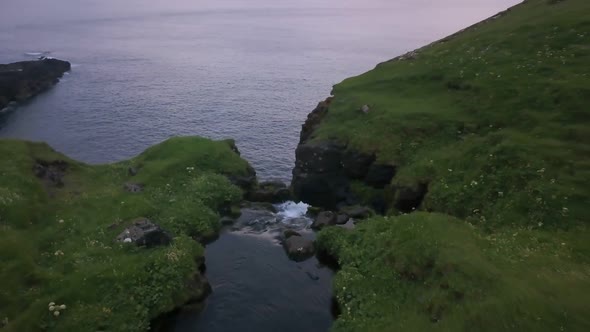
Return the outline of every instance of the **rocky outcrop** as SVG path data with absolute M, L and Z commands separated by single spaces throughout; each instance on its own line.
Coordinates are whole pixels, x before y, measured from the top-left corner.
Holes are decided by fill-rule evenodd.
M 54 59 L 46 59 L 31 61 L 25 61 L 8 64 L 0 64 L 0 110 L 4 109 L 10 102 L 21 102 L 27 100 L 48 89 L 59 81 L 63 74 L 71 69 L 70 62 Z
M 172 240 L 171 234 L 169 234 L 160 227 L 149 220 L 144 218 L 141 218 L 134 221 L 132 225 L 123 230 L 117 237 L 116 240 L 123 243 L 132 243 L 138 246 L 152 247 L 162 245 L 168 245 Z
M 331 210 L 336 210 L 361 203 L 361 198 L 356 195 L 351 188 L 352 181 L 356 181 L 375 191 L 386 190 L 391 198 L 385 196 L 375 197 L 369 202 L 362 202 L 370 205 L 374 211 L 383 213 L 390 208 L 395 208 L 403 212 L 412 211 L 418 207 L 427 191 L 427 185 L 423 184 L 413 187 L 392 186 L 392 181 L 396 174 L 397 165 L 384 163 L 377 161 L 376 154 L 371 151 L 360 151 L 350 147 L 347 143 L 333 139 L 319 139 L 314 135 L 328 111 L 333 98 L 329 98 L 319 104 L 309 115 L 302 128 L 299 145 L 296 150 L 296 158 L 291 187 L 294 199 L 303 201 L 309 204 Z M 368 217 L 372 212 L 366 209 L 359 211 L 352 211 L 355 216 L 348 214 L 351 218 L 360 219 Z
M 285 183 L 278 181 L 265 181 L 267 182 L 262 182 L 248 192 L 246 197 L 249 201 L 258 202 L 278 203 L 286 201 L 290 199 L 291 195 L 290 191 Z

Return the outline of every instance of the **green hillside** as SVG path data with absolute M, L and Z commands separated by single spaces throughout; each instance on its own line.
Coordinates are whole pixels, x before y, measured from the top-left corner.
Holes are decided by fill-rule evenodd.
M 223 205 L 241 200 L 241 192 L 223 175 L 246 175 L 249 165 L 230 149 L 228 142 L 215 142 L 195 137 L 171 139 L 149 149 L 137 157 L 117 164 L 92 166 L 74 161 L 54 151 L 46 144 L 0 139 L 0 257 L 3 265 L 0 274 L 0 328 L 4 331 L 141 331 L 149 328 L 150 320 L 192 299 L 201 298 L 207 287 L 199 277 L 199 262 L 203 262 L 203 248 L 193 238 L 213 237 L 220 228 L 218 211 Z M 118 234 L 135 219 L 146 216 L 174 236 L 171 245 L 146 248 L 114 241 Z M 133 193 L 125 190 L 124 185 L 131 182 L 145 185 L 142 192 Z M 50 302 L 58 307 L 50 311 Z
M 335 326 L 334 331 L 421 331 L 431 329 L 477 331 L 581 331 L 590 330 L 590 238 L 586 210 L 590 202 L 590 4 L 588 0 L 529 0 L 505 12 L 438 42 L 379 65 L 373 70 L 335 85 L 328 112 L 314 136 L 315 140 L 337 139 L 360 151 L 375 152 L 379 162 L 397 166 L 397 172 L 390 187 L 428 184 L 428 191 L 418 213 L 401 216 L 393 209 L 388 218 L 378 218 L 364 222 L 355 230 L 327 229 L 320 236 L 320 245 L 339 258 L 341 268 L 334 287 L 343 311 Z M 368 189 L 359 184 L 354 189 L 366 195 Z M 367 114 L 360 111 L 363 105 L 370 106 Z

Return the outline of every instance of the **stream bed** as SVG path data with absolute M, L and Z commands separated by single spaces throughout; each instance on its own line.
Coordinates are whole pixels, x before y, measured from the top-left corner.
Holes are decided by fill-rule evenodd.
M 285 229 L 295 230 L 305 237 L 315 237 L 310 228 L 311 220 L 306 217 L 307 205 L 288 202 L 277 206 L 278 212 L 274 214 L 269 212 L 247 213 L 248 217 L 238 219 L 235 225 L 223 231 L 218 240 L 206 246 L 206 274 L 214 292 L 207 298 L 204 310 L 199 313 L 184 312 L 175 317 L 173 332 L 206 331 L 210 332 L 249 331 L 263 331 L 300 332 L 327 331 L 332 324 L 331 303 L 332 296 L 331 283 L 333 272 L 328 267 L 321 265 L 314 256 L 302 262 L 295 262 L 289 259 L 281 246 L 280 237 Z

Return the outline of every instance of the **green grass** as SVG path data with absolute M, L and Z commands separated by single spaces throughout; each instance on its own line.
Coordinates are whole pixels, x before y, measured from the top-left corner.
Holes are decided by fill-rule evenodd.
M 333 331 L 587 331 L 590 325 L 588 304 L 590 300 L 589 232 L 586 226 L 580 226 L 573 232 L 562 232 L 522 229 L 504 229 L 488 234 L 460 220 L 444 214 L 417 212 L 412 214 L 395 217 L 381 217 L 362 222 L 353 232 L 339 227 L 324 229 L 319 235 L 320 248 L 337 256 L 342 266 L 335 279 L 334 290 L 342 312 L 334 326 Z
M 337 138 L 358 149 L 375 152 L 381 162 L 398 165 L 399 172 L 394 181 L 400 183 L 430 182 L 425 207 L 465 218 L 472 216 L 475 209 L 490 224 L 528 223 L 565 226 L 580 219 L 584 214 L 590 170 L 590 153 L 590 115 L 588 102 L 590 95 L 590 2 L 583 0 L 567 0 L 551 5 L 545 0 L 531 0 L 515 8 L 507 14 L 459 34 L 445 42 L 431 45 L 418 51 L 415 59 L 390 61 L 363 75 L 348 79 L 333 88 L 334 97 L 326 117 L 316 134 L 315 139 Z M 372 107 L 368 115 L 358 111 L 364 103 Z M 562 216 L 563 207 L 569 210 L 567 219 Z
M 133 159 L 115 164 L 91 166 L 74 161 L 54 151 L 46 144 L 0 139 L 0 257 L 2 261 L 0 276 L 0 318 L 3 331 L 139 331 L 148 329 L 151 319 L 185 302 L 192 296 L 198 296 L 199 287 L 188 287 L 198 272 L 198 262 L 203 259 L 203 247 L 190 237 L 212 236 L 220 229 L 218 208 L 241 200 L 241 191 L 230 183 L 224 175 L 239 175 L 247 173 L 248 164 L 231 150 L 227 142 L 216 142 L 196 137 L 173 138 L 151 148 Z M 113 240 L 131 220 L 146 216 L 173 234 L 174 240 L 170 246 L 148 249 L 117 243 Z M 66 160 L 69 164 L 62 189 L 49 187 L 34 176 L 33 169 L 36 160 Z M 146 188 L 140 193 L 128 193 L 122 188 L 125 182 L 144 183 Z M 51 301 L 68 307 L 57 318 L 47 309 Z M 132 165 L 140 170 L 133 178 L 127 172 Z
M 346 311 L 333 330 L 354 331 L 426 330 L 440 327 L 445 330 L 560 330 L 588 330 L 590 326 L 586 318 L 590 313 L 582 304 L 590 302 L 588 287 L 590 282 L 587 205 L 590 194 L 590 30 L 590 2 L 585 0 L 529 0 L 506 13 L 416 51 L 414 55 L 380 64 L 373 70 L 335 85 L 328 113 L 314 136 L 315 140 L 336 139 L 362 151 L 375 152 L 380 162 L 396 165 L 398 172 L 391 186 L 428 183 L 428 191 L 420 210 L 436 213 L 432 215 L 422 213 L 395 221 L 371 220 L 351 233 L 327 229 L 319 242 L 340 258 L 343 269 L 337 278 L 336 291 Z M 450 262 L 458 267 L 456 283 L 464 289 L 465 299 L 459 302 L 450 300 L 433 286 L 400 278 L 392 264 L 382 263 L 389 254 L 419 265 L 421 259 L 435 255 L 437 264 Z M 423 229 L 404 241 L 402 233 L 407 226 L 403 221 L 424 222 Z M 364 200 L 377 194 L 357 182 L 353 188 Z M 442 317 L 437 323 L 431 322 L 428 311 L 443 306 Z M 403 252 L 406 244 L 433 254 Z M 354 292 L 354 306 L 346 310 L 348 292 Z M 425 298 L 434 298 L 431 309 L 424 309 Z M 446 249 L 456 252 L 456 262 L 445 255 Z M 365 104 L 371 105 L 369 115 L 358 111 Z M 511 260 L 529 255 L 517 264 Z M 454 249 L 442 245 L 446 242 L 453 244 Z M 376 293 L 375 300 L 367 296 Z

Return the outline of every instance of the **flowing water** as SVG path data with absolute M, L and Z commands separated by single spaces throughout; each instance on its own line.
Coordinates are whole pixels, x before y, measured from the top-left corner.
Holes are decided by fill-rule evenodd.
M 71 157 L 90 163 L 104 163 L 131 157 L 153 144 L 175 135 L 199 135 L 214 138 L 234 138 L 244 157 L 252 163 L 261 178 L 276 178 L 289 181 L 301 124 L 317 102 L 330 95 L 331 85 L 372 68 L 378 63 L 435 40 L 492 15 L 518 2 L 514 0 L 126 0 L 2 0 L 0 8 L 0 63 L 36 58 L 43 54 L 71 61 L 74 68 L 57 86 L 14 110 L 0 114 L 0 136 L 44 141 Z M 280 330 L 325 331 L 330 325 L 330 271 L 318 266 L 314 259 L 301 263 L 289 262 L 272 234 L 283 226 L 272 219 L 259 224 L 228 231 L 207 248 L 208 276 L 215 289 L 203 314 L 178 317 L 177 331 L 271 331 Z M 291 222 L 304 223 L 300 217 L 290 217 Z

